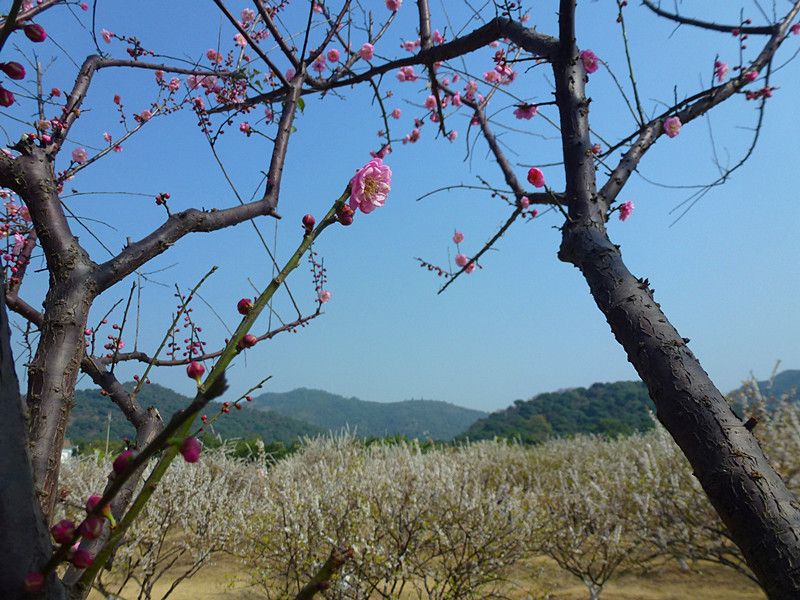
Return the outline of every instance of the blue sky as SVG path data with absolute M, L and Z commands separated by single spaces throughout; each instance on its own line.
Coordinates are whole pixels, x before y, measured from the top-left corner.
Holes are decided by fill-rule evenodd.
M 467 133 L 468 114 L 459 112 L 447 125 L 460 133 L 455 143 L 436 138 L 432 123 L 425 124 L 418 144 L 395 146 L 387 161 L 395 176 L 386 206 L 369 215 L 358 215 L 353 227 L 330 227 L 314 247 L 325 260 L 332 299 L 311 326 L 258 345 L 237 360 L 230 373 L 233 396 L 271 374 L 268 392 L 310 387 L 368 400 L 438 399 L 481 410 L 495 410 L 545 391 L 637 377 L 575 268 L 557 260 L 561 217 L 552 211 L 513 226 L 474 271 L 437 296 L 442 280 L 420 268 L 415 256 L 446 266 L 454 255 L 453 231 L 463 231 L 462 252 L 475 253 L 511 213 L 509 207 L 486 192 L 460 189 L 417 199 L 440 186 L 476 183 L 479 176 L 500 187 L 502 180 L 482 141 Z M 633 274 L 649 279 L 664 310 L 723 393 L 737 386 L 751 371 L 762 380 L 780 359 L 784 368 L 799 368 L 800 220 L 794 176 L 798 169 L 797 62 L 774 73 L 771 84 L 780 87 L 769 102 L 756 153 L 725 185 L 713 189 L 675 222 L 692 190 L 679 187 L 706 183 L 717 177 L 712 151 L 722 163 L 734 164 L 749 147 L 757 104 L 738 98 L 684 127 L 676 139 L 660 138 L 619 198 L 635 202 L 636 210 L 626 223 L 612 218 L 608 229 Z M 164 217 L 153 196 L 169 191 L 171 209 L 232 206 L 236 201 L 189 110 L 152 121 L 115 152 L 81 172 L 67 187 L 86 194 L 65 199 L 74 213 L 103 221 L 91 228 L 113 251 L 151 231 Z M 364 87 L 319 99 L 311 96 L 292 136 L 280 204 L 281 222 L 262 218 L 255 223 L 282 261 L 301 240 L 300 219 L 307 212 L 320 218 L 379 143 L 380 116 Z M 142 287 L 139 349 L 154 352 L 175 310 L 173 283 L 187 290 L 215 264 L 220 268 L 199 292 L 231 330 L 237 325 L 236 302 L 269 282 L 272 266 L 250 223 L 225 232 L 191 235 L 143 269 L 151 274 Z M 736 65 L 741 50 L 733 35 L 675 28 L 637 5 L 626 8 L 629 41 L 645 114 L 660 114 L 673 98 L 692 95 L 710 82 L 716 58 Z M 187 11 L 182 2 L 98 2 L 96 28 L 139 37 L 146 46 L 168 55 L 200 59 L 208 47 L 230 48 L 234 31 L 207 2 Z M 552 71 L 541 65 L 523 74 L 489 105 L 497 120 L 524 132 L 504 131 L 502 139 L 521 179 L 530 166 L 558 163 L 560 155 L 555 106 L 547 106 L 530 122 L 510 116 L 516 101 L 546 102 L 552 98 Z M 122 134 L 111 97 L 119 92 L 129 115 L 147 108 L 156 91 L 152 73 L 98 72 L 83 111 L 59 160 L 63 169 L 73 147 L 104 148 L 102 133 Z M 85 28 L 92 28 L 86 12 L 72 18 L 62 7 L 40 18 L 51 37 L 35 49 L 43 65 L 54 55 L 43 86 L 70 89 L 76 63 L 93 50 Z M 578 44 L 605 60 L 630 95 L 626 63 L 612 2 L 580 3 Z M 240 134 L 237 117 L 216 148 L 232 181 L 245 200 L 257 192 L 271 151 L 264 138 Z M 610 143 L 631 133 L 636 127 L 609 73 L 602 67 L 588 82 L 593 130 Z M 390 73 L 382 86 L 395 92 L 386 106 L 403 110 L 403 119 L 391 123 L 395 139 L 411 130 L 413 116 L 424 116 L 425 82 L 399 83 Z M 415 5 L 407 0 L 376 53 L 386 57 L 402 56 L 401 41 L 414 38 Z M 686 13 L 736 23 L 739 3 L 683 2 Z M 227 333 L 215 314 L 199 301 L 194 312 L 210 348 L 216 348 Z M 305 310 L 313 310 L 314 291 L 306 263 L 289 280 L 291 292 Z M 189 395 L 193 385 L 181 367 L 156 371 L 150 379 Z M 532 4 L 530 25 L 554 35 L 556 2 Z M 8 141 L 29 129 L 10 120 L 30 118 L 19 104 L 0 113 Z M 114 287 L 95 304 L 94 322 L 130 290 L 131 280 Z M 25 282 L 21 297 L 38 306 L 46 279 L 42 273 Z M 466 65 L 476 76 L 492 68 L 493 48 L 471 57 Z M 542 167 L 549 186 L 561 190 L 564 176 L 557 165 Z M 76 224 L 75 232 L 99 261 L 109 256 Z M 293 32 L 304 28 L 299 1 L 284 14 Z M 433 1 L 433 26 L 451 33 L 440 1 Z M 800 36 L 788 39 L 776 65 L 790 59 L 800 46 Z M 465 23 L 466 10 L 446 3 L 452 24 Z M 760 39 L 752 37 L 742 55 L 746 63 L 760 48 Z M 285 293 L 275 300 L 281 316 L 292 318 Z M 101 43 L 103 50 L 124 58 L 123 43 Z M 120 364 L 116 371 L 126 380 L 143 368 Z M 389 14 L 381 2 L 371 2 L 377 21 Z M 742 3 L 757 25 L 764 21 L 749 3 Z M 31 46 L 12 38 L 30 59 Z M 124 300 L 109 319 L 120 321 Z M 363 34 L 353 31 L 354 47 L 363 42 Z M 7 45 L 3 61 L 17 51 Z M 236 14 L 248 4 L 229 5 Z

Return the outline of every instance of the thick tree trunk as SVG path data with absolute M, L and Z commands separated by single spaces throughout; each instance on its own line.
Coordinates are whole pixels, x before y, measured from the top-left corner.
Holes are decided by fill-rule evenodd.
M 765 457 L 756 439 L 735 414 L 701 367 L 684 340 L 669 322 L 646 284 L 632 275 L 623 263 L 619 249 L 611 243 L 605 233 L 594 227 L 566 225 L 560 256 L 580 268 L 590 287 L 592 295 L 649 391 L 657 409 L 657 416 L 678 444 L 692 466 L 694 472 L 751 568 L 772 600 L 800 598 L 800 506 Z
M 30 457 L 27 451 L 24 414 L 10 346 L 10 333 L 6 312 L 4 287 L 0 285 L 0 362 L 0 468 L 0 548 L 5 549 L 0 568 L 0 588 L 3 598 L 10 600 L 26 600 L 31 597 L 23 589 L 22 583 L 28 573 L 38 570 L 49 558 L 52 553 L 49 533 L 42 518 L 39 504 L 36 500 Z M 63 586 L 53 574 L 48 583 L 50 590 L 49 598 L 56 600 L 65 597 Z

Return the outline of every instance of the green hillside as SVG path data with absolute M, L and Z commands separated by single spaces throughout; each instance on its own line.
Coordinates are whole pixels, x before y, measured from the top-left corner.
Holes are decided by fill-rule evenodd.
M 267 443 L 278 442 L 288 445 L 298 437 L 319 435 L 323 430 L 313 425 L 278 414 L 254 409 L 250 403 L 245 403 L 243 410 L 231 410 L 208 427 L 206 431 L 217 433 L 224 439 L 234 438 L 259 437 Z M 127 421 L 120 410 L 107 397 L 101 396 L 99 390 L 77 390 L 75 395 L 76 405 L 71 414 L 67 430 L 67 436 L 75 446 L 93 440 L 105 440 L 108 423 L 108 416 L 111 411 L 110 440 L 118 441 L 125 437 L 133 438 L 136 430 Z M 191 399 L 157 384 L 143 386 L 139 394 L 139 402 L 144 407 L 155 406 L 166 422 L 177 411 L 191 404 Z M 212 403 L 205 412 L 211 418 L 220 408 Z M 133 389 L 132 383 L 125 388 Z
M 631 381 L 612 383 L 597 383 L 588 388 L 578 388 L 541 394 L 527 401 L 518 400 L 509 408 L 493 413 L 487 417 L 479 420 L 457 438 L 474 440 L 495 438 L 517 438 L 526 443 L 538 443 L 552 436 L 560 436 L 578 433 L 594 433 L 611 435 L 628 434 L 634 431 L 643 431 L 653 427 L 648 411 L 654 410 L 654 406 L 643 383 Z
M 326 430 L 336 431 L 347 427 L 361 437 L 378 437 L 404 435 L 410 438 L 432 438 L 436 440 L 447 441 L 465 430 L 478 419 L 485 417 L 488 413 L 461 407 L 441 401 L 425 400 L 409 400 L 401 402 L 385 403 L 365 401 L 354 398 L 348 398 L 322 391 L 302 388 L 284 393 L 266 393 L 255 398 L 253 404 L 258 408 L 263 408 L 280 414 L 311 423 Z
M 786 393 L 790 393 L 794 387 L 800 393 L 800 370 L 785 370 L 775 375 L 772 381 L 759 381 L 758 383 L 761 393 L 766 396 L 772 396 L 779 397 Z

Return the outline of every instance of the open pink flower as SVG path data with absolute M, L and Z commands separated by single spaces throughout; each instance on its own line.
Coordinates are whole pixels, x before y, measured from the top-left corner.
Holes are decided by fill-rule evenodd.
M 715 75 L 717 79 L 718 83 L 722 83 L 729 71 L 728 64 L 724 62 L 716 61 L 714 65 L 715 69 Z
M 335 63 L 339 61 L 340 57 L 340 53 L 338 49 L 332 49 L 327 52 L 327 58 L 329 62 L 331 62 Z
M 457 244 L 459 244 L 464 240 L 464 236 L 462 232 L 458 231 L 456 231 L 453 237 L 453 242 Z
M 402 113 L 401 109 L 397 108 L 392 111 L 391 116 L 395 119 L 400 119 Z
M 682 124 L 678 116 L 674 116 L 667 119 L 664 124 L 664 128 L 665 132 L 668 137 L 673 138 L 677 136 L 680 132 Z
M 527 179 L 534 187 L 539 188 L 543 187 L 545 185 L 545 181 L 543 173 L 540 169 L 536 168 L 531 168 L 528 173 Z
M 580 52 L 580 56 L 583 62 L 585 69 L 588 74 L 591 74 L 597 71 L 599 67 L 599 60 L 597 56 L 590 50 L 584 50 Z
M 83 148 L 78 148 L 73 150 L 71 154 L 73 159 L 76 163 L 81 164 L 88 160 L 88 155 L 87 151 Z
M 634 205 L 633 201 L 628 201 L 624 203 L 619 207 L 619 219 L 624 222 L 632 213 L 634 209 Z
M 112 40 L 113 33 L 108 31 L 104 28 L 101 32 L 101 36 L 106 43 L 110 44 Z
M 457 266 L 462 267 L 466 266 L 468 262 L 468 258 L 463 254 L 457 254 L 454 259 Z
M 402 0 L 385 0 L 385 4 L 388 9 L 395 12 L 399 10 L 401 6 L 402 2 Z
M 517 105 L 517 107 L 512 114 L 518 119 L 524 119 L 529 120 L 537 114 L 538 110 L 537 105 L 524 103 L 525 104 Z
M 392 173 L 390 168 L 383 164 L 382 158 L 372 158 L 351 180 L 351 194 L 349 204 L 353 210 L 359 209 L 364 213 L 370 213 L 376 208 L 384 205 L 387 196 L 390 190 Z
M 364 43 L 359 51 L 361 58 L 368 61 L 373 59 L 374 54 L 374 46 L 368 43 Z
M 330 291 L 326 290 L 321 290 L 323 291 L 320 291 L 318 296 L 321 303 L 326 303 L 331 300 L 331 295 Z

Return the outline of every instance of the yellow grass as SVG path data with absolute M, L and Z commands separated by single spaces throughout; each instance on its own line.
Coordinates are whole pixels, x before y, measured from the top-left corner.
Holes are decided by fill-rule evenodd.
M 757 586 L 744 576 L 725 568 L 709 563 L 704 563 L 689 571 L 682 570 L 674 563 L 655 572 L 623 575 L 607 583 L 600 600 L 764 600 L 765 596 Z M 553 562 L 547 559 L 537 559 L 521 563 L 514 571 L 513 580 L 506 589 L 506 595 L 513 600 L 587 600 L 588 592 L 581 582 L 565 573 Z M 182 583 L 169 596 L 169 600 L 254 600 L 264 597 L 257 588 L 247 585 L 241 566 L 232 559 L 220 558 L 216 564 L 202 570 L 193 578 Z M 135 584 L 129 584 L 123 592 L 123 600 L 136 600 L 139 590 Z M 173 579 L 166 577 L 164 583 L 156 586 L 153 600 L 160 600 Z M 88 600 L 105 600 L 99 592 L 93 591 Z

